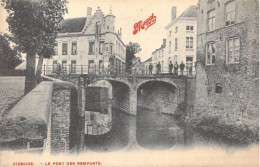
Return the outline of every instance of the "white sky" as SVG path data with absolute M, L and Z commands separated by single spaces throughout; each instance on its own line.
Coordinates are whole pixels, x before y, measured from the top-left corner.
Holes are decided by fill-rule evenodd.
M 87 13 L 87 7 L 92 7 L 92 15 L 96 10 L 98 5 L 105 15 L 109 14 L 110 8 L 111 5 L 112 9 L 112 13 L 116 16 L 115 21 L 115 30 L 117 31 L 121 26 L 122 30 L 122 39 L 125 44 L 128 44 L 130 41 L 139 43 L 142 49 L 138 56 L 144 61 L 150 57 L 151 57 L 151 53 L 162 45 L 163 38 L 166 38 L 166 30 L 163 28 L 170 23 L 171 17 L 171 7 L 176 5 L 177 9 L 177 17 L 187 8 L 191 5 L 196 5 L 199 0 L 149 0 L 145 1 L 137 0 L 68 0 L 69 2 L 67 6 L 69 13 L 64 16 L 65 18 L 86 17 Z M 156 23 L 150 27 L 146 31 L 142 30 L 135 35 L 133 35 L 133 27 L 136 22 L 146 20 L 153 12 L 156 17 Z M 0 10 L 0 32 L 4 32 L 8 31 L 8 26 L 5 20 L 7 15 L 5 11 L 1 5 Z

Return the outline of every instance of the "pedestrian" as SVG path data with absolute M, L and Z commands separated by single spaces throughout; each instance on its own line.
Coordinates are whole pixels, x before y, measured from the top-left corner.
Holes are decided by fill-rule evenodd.
M 158 74 L 162 73 L 161 72 L 161 65 L 159 61 L 158 66 Z
M 56 76 L 59 77 L 61 73 L 61 67 L 60 63 L 58 63 L 56 69 Z
M 157 62 L 156 67 L 156 74 L 160 73 L 159 72 L 159 64 Z
M 169 69 L 169 73 L 172 74 L 173 65 L 171 61 L 170 60 Z
M 178 66 L 177 62 L 176 60 L 174 67 L 174 74 L 177 75 L 178 75 L 178 71 L 179 65 Z
M 189 67 L 189 75 L 192 75 L 192 67 L 193 66 Z
M 183 75 L 183 73 L 185 66 L 183 62 L 183 60 L 181 64 L 180 63 L 181 75 Z
M 152 75 L 153 66 L 150 62 L 149 69 L 149 75 Z

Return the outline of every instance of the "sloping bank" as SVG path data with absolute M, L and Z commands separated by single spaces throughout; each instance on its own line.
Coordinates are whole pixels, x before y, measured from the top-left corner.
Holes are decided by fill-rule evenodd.
M 179 125 L 184 126 L 196 132 L 211 138 L 221 141 L 238 145 L 246 145 L 256 143 L 260 142 L 259 141 L 259 126 L 257 125 L 253 126 L 245 123 L 237 122 L 238 123 L 227 122 L 220 118 L 221 117 L 207 115 L 205 114 L 193 113 L 193 111 L 190 106 L 189 108 L 186 102 L 184 102 L 179 105 L 177 110 L 174 115 L 179 124 Z
M 69 133 L 75 131 L 72 126 L 73 120 L 71 116 L 77 114 L 77 93 L 76 91 L 77 87 L 71 83 L 50 78 L 45 76 L 43 81 L 15 105 L 0 121 L 0 149 L 4 150 L 7 149 L 38 152 L 46 151 L 57 152 L 69 152 L 71 144 L 72 133 Z

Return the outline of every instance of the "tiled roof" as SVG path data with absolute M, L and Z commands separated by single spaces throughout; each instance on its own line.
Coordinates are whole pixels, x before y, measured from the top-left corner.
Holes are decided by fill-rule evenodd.
M 75 18 L 63 20 L 60 25 L 61 25 L 61 30 L 59 31 L 60 33 L 73 32 L 81 32 L 85 25 L 86 19 L 86 17 L 82 17 L 80 18 Z
M 190 7 L 186 9 L 179 17 L 197 17 L 196 6 L 192 5 L 190 6 L 188 6 Z

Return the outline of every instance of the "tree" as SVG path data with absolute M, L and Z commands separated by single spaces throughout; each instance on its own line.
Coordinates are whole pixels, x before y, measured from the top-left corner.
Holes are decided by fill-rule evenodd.
M 6 40 L 4 36 L 0 35 L 0 69 L 11 70 L 12 70 L 18 65 L 22 62 L 21 57 L 21 56 L 16 50 L 11 48 L 8 40 Z
M 17 44 L 19 51 L 27 54 L 26 59 L 26 69 L 25 90 L 25 94 L 26 94 L 35 87 L 36 82 L 35 71 L 35 64 L 36 54 L 40 55 L 39 56 L 39 61 L 37 69 L 37 75 L 41 75 L 41 69 L 43 58 L 48 58 L 52 56 L 54 52 L 54 46 L 56 35 L 59 29 L 59 24 L 62 19 L 64 14 L 67 13 L 66 0 L 2 0 L 3 7 L 7 10 L 8 14 L 7 20 L 11 34 L 10 38 L 13 42 Z
M 132 73 L 131 72 L 132 61 L 136 56 L 134 55 L 138 53 L 142 50 L 139 44 L 137 43 L 128 42 L 130 43 L 127 45 L 126 46 L 126 72 Z

